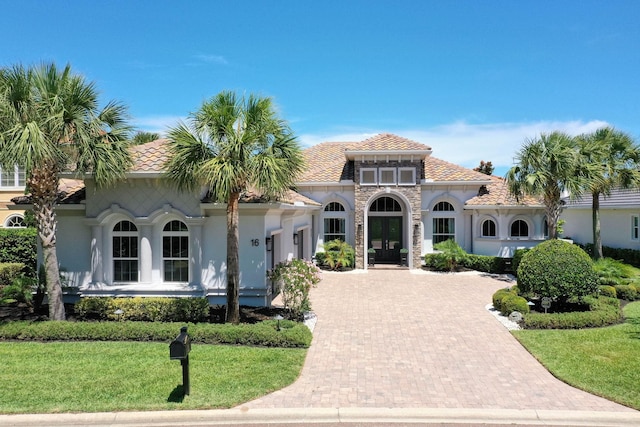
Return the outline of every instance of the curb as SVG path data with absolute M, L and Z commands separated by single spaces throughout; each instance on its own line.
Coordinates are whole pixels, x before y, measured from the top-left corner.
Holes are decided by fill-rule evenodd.
M 382 424 L 407 423 L 438 424 L 447 423 L 461 424 L 528 425 L 622 427 L 636 426 L 640 425 L 640 412 L 635 411 L 623 412 L 530 410 L 488 409 L 422 408 L 294 408 L 272 409 L 249 409 L 244 406 L 232 409 L 101 413 L 0 415 L 0 425 L 18 427 L 47 425 L 51 427 L 72 426 L 124 426 L 135 427 L 224 425 L 245 424 L 279 424 L 303 425 L 327 423 L 378 423 Z

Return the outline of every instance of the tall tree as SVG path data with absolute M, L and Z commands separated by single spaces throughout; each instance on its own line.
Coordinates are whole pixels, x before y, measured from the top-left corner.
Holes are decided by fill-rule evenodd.
M 578 136 L 576 140 L 583 159 L 583 164 L 591 165 L 585 189 L 592 195 L 592 226 L 594 250 L 593 255 L 595 259 L 603 258 L 600 222 L 600 197 L 610 195 L 612 190 L 619 188 L 623 189 L 640 187 L 640 148 L 629 135 L 609 127 L 603 127 L 591 133 Z
M 553 239 L 557 238 L 558 220 L 563 206 L 561 199 L 564 192 L 568 192 L 570 196 L 574 198 L 580 196 L 585 182 L 576 145 L 573 138 L 564 133 L 555 131 L 549 134 L 541 134 L 539 138 L 526 141 L 516 156 L 517 162 L 507 173 L 506 180 L 510 193 L 519 199 L 526 194 L 543 198 L 549 232 L 549 238 Z
M 65 314 L 56 247 L 56 203 L 60 172 L 73 171 L 78 174 L 91 173 L 98 187 L 107 185 L 122 177 L 131 163 L 126 141 L 130 131 L 125 121 L 126 109 L 120 104 L 111 101 L 103 108 L 99 108 L 97 91 L 94 84 L 86 81 L 84 77 L 73 73 L 69 65 L 61 70 L 54 64 L 44 64 L 26 69 L 22 64 L 0 70 L 0 164 L 8 168 L 16 164 L 25 168 L 38 233 L 42 246 L 49 304 L 49 316 L 51 320 L 65 320 Z
M 180 189 L 193 191 L 206 187 L 215 201 L 227 204 L 227 299 L 226 322 L 239 323 L 239 200 L 243 192 L 253 187 L 268 197 L 276 197 L 292 187 L 303 166 L 303 157 L 295 137 L 285 122 L 277 116 L 271 99 L 251 95 L 247 98 L 238 96 L 231 91 L 224 91 L 204 102 L 197 112 L 191 114 L 186 124 L 182 123 L 169 130 L 171 156 L 166 165 L 166 177 Z

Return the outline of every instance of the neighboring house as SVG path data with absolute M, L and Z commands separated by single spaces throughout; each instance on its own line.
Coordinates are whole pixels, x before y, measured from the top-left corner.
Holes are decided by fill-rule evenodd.
M 636 189 L 623 190 L 619 189 L 611 192 L 609 196 L 600 195 L 600 214 L 601 236 L 603 246 L 640 250 L 640 191 Z M 592 220 L 592 196 L 588 194 L 575 201 L 564 198 L 565 206 L 561 218 L 565 220 L 563 227 L 563 235 L 577 243 L 584 244 L 593 243 Z
M 274 289 L 265 274 L 278 262 L 293 258 L 311 259 L 327 240 L 342 239 L 355 247 L 357 269 L 367 269 L 367 249 L 376 249 L 376 264 L 399 264 L 401 248 L 408 250 L 408 268 L 421 268 L 423 254 L 432 252 L 434 243 L 453 238 L 468 252 L 509 258 L 517 248 L 532 247 L 545 238 L 544 208 L 531 197 L 519 202 L 509 196 L 504 181 L 433 157 L 431 147 L 391 134 L 381 134 L 360 142 L 327 142 L 305 149 L 306 169 L 293 191 L 277 201 L 268 201 L 253 193 L 243 194 L 240 207 L 240 303 L 247 305 L 270 305 Z M 66 181 L 57 210 L 58 226 L 57 248 L 60 265 L 69 285 L 78 288 L 79 296 L 207 296 L 212 304 L 225 304 L 226 291 L 226 205 L 208 201 L 206 192 L 194 193 L 179 192 L 164 178 L 162 168 L 168 152 L 166 139 L 132 147 L 134 166 L 122 184 L 97 190 L 90 176 L 83 182 Z M 16 202 L 29 202 L 23 197 Z
M 25 190 L 25 175 L 24 170 L 17 167 L 9 170 L 5 170 L 0 167 L 0 228 L 19 227 L 25 227 L 24 214 L 23 210 L 17 210 L 11 201 L 15 197 L 23 195 Z

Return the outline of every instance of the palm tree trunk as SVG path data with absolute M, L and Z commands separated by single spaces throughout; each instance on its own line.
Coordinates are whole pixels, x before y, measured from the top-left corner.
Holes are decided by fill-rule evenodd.
M 239 201 L 240 193 L 234 192 L 230 194 L 227 206 L 227 296 L 226 321 L 235 324 L 239 324 L 239 241 L 239 231 L 238 227 L 239 223 Z
M 603 253 L 601 237 L 600 217 L 599 210 L 599 200 L 600 192 L 592 192 L 592 217 L 593 239 L 593 243 L 594 247 L 593 252 L 593 258 L 596 260 L 603 258 Z
M 57 221 L 54 207 L 57 194 L 58 180 L 54 167 L 49 166 L 33 170 L 28 185 L 32 195 L 34 213 L 39 237 L 41 241 L 43 252 L 49 309 L 49 320 L 65 320 L 66 316 L 64 306 L 56 246 L 56 237 Z

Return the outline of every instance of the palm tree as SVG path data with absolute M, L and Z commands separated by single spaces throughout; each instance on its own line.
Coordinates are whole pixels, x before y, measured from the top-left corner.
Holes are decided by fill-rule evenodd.
M 65 315 L 56 248 L 56 199 L 58 194 L 59 174 L 65 171 L 73 171 L 78 174 L 90 173 L 98 186 L 107 185 L 123 177 L 131 162 L 126 142 L 130 130 L 125 121 L 125 107 L 113 101 L 100 110 L 98 106 L 98 93 L 93 83 L 87 82 L 83 76 L 72 73 L 70 66 L 60 69 L 54 64 L 44 64 L 28 68 L 18 65 L 0 70 L 0 164 L 6 167 L 17 164 L 25 169 L 27 176 L 27 187 L 31 194 L 37 229 L 42 246 L 49 304 L 49 316 L 51 320 L 65 320 Z
M 581 135 L 576 138 L 580 152 L 583 157 L 583 163 L 592 166 L 585 189 L 592 194 L 592 224 L 594 251 L 593 258 L 598 259 L 603 257 L 602 245 L 600 229 L 600 215 L 599 208 L 601 195 L 608 196 L 614 188 L 640 188 L 640 148 L 629 135 L 609 127 L 603 127 L 589 134 Z
M 516 156 L 517 164 L 507 172 L 506 179 L 509 190 L 518 200 L 524 195 L 528 195 L 542 197 L 545 209 L 550 239 L 557 238 L 557 231 L 558 221 L 563 205 L 560 197 L 567 191 L 571 197 L 579 197 L 583 188 L 584 178 L 581 171 L 578 153 L 575 147 L 575 142 L 573 138 L 564 133 L 555 131 L 549 134 L 541 134 L 539 138 L 527 141 Z
M 132 145 L 139 145 L 153 141 L 161 138 L 160 134 L 152 132 L 140 131 L 136 132 L 131 141 Z
M 279 196 L 293 185 L 303 166 L 303 159 L 298 143 L 286 123 L 277 117 L 271 99 L 253 96 L 239 98 L 232 92 L 224 91 L 204 102 L 197 112 L 191 114 L 187 125 L 183 123 L 169 130 L 170 150 L 172 155 L 166 165 L 167 176 L 180 190 L 195 191 L 205 186 L 215 201 L 227 204 L 227 299 L 226 322 L 239 323 L 239 200 L 243 192 L 250 188 L 258 189 L 268 198 Z

